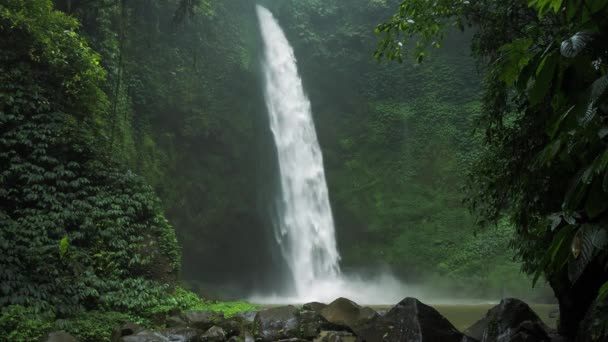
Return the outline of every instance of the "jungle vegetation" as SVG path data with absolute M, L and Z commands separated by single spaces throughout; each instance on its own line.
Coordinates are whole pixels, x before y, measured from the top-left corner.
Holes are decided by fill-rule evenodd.
M 598 318 L 595 328 L 601 335 L 605 328 L 605 300 L 608 290 L 606 221 L 608 217 L 608 159 L 606 118 L 608 113 L 608 44 L 608 1 L 578 1 L 544 0 L 499 2 L 490 0 L 471 3 L 467 1 L 439 1 L 435 7 L 426 6 L 426 1 L 404 1 L 391 20 L 377 26 L 376 31 L 384 37 L 376 53 L 377 58 L 402 61 L 408 52 L 419 61 L 424 58 L 430 45 L 439 45 L 449 27 L 474 26 L 477 30 L 473 39 L 472 52 L 485 71 L 482 108 L 478 122 L 485 144 L 469 173 L 467 202 L 476 214 L 478 224 L 496 223 L 506 217 L 515 225 L 516 233 L 512 243 L 524 271 L 537 278 L 544 276 L 551 285 L 560 304 L 560 333 L 570 337 L 576 336 L 580 322 L 593 304 Z M 416 36 L 412 49 L 405 49 L 402 40 L 410 40 Z
M 85 341 L 110 337 L 107 327 L 126 319 L 151 327 L 172 308 L 205 308 L 233 312 L 253 308 L 247 303 L 216 303 L 214 298 L 243 298 L 246 290 L 276 285 L 274 270 L 284 267 L 274 259 L 267 212 L 273 160 L 260 85 L 259 38 L 252 0 L 0 0 L 0 340 L 35 340 L 51 329 L 66 329 Z M 313 108 L 324 159 L 344 269 L 361 270 L 385 267 L 407 282 L 424 284 L 440 278 L 448 290 L 466 297 L 528 296 L 528 300 L 547 301 L 553 296 L 542 286 L 547 280 L 561 306 L 560 332 L 572 337 L 590 306 L 594 311 L 596 336 L 602 334 L 608 275 L 606 271 L 608 188 L 606 38 L 608 1 L 537 0 L 481 1 L 440 0 L 432 7 L 424 0 L 393 1 L 387 0 L 262 0 L 278 17 L 292 42 Z

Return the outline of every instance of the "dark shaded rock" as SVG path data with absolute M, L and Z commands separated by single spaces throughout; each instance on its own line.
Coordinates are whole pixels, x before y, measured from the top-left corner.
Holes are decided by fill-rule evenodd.
M 212 327 L 221 323 L 224 319 L 224 314 L 220 312 L 206 311 L 185 311 L 181 316 L 188 326 L 200 329 L 206 331 Z
M 118 341 L 123 342 L 167 342 L 167 338 L 158 332 L 154 332 L 146 330 L 134 334 L 123 337 Z
M 245 333 L 239 336 L 232 336 L 229 340 L 228 338 L 228 342 L 255 342 L 255 340 L 252 334 L 248 332 Z
M 237 317 L 246 322 L 248 322 L 253 323 L 258 311 L 247 311 L 245 312 L 241 312 L 236 314 L 235 317 Z
M 344 330 L 343 326 L 336 325 L 329 322 L 317 311 L 303 310 L 299 312 L 298 319 L 298 333 L 297 337 L 311 340 L 316 337 L 324 330 Z
M 168 317 L 165 321 L 167 327 L 184 327 L 188 325 L 188 324 L 184 318 L 180 315 L 175 315 L 177 316 L 172 316 Z
M 464 331 L 464 334 L 477 340 L 481 341 L 483 337 L 484 332 L 487 326 L 487 322 L 485 318 L 478 321 Z
M 204 331 L 197 329 L 193 328 L 181 327 L 176 328 L 171 328 L 160 332 L 168 341 L 173 342 L 199 342 L 200 338 Z
M 282 339 L 275 342 L 310 342 L 307 340 L 296 338 L 292 338 L 290 339 Z
M 467 335 L 485 342 L 529 342 L 542 342 L 551 340 L 547 332 L 549 330 L 542 321 L 530 307 L 525 303 L 517 299 L 510 298 L 502 300 L 500 304 L 490 309 L 484 318 L 476 323 L 470 328 L 466 330 Z M 482 331 L 481 336 L 478 331 Z
M 475 341 L 461 333 L 445 318 L 441 314 L 431 307 L 424 304 L 413 298 L 407 298 L 399 303 L 383 316 L 378 316 L 363 327 L 359 329 L 357 341 L 374 342 L 432 341 L 443 342 L 456 342 Z
M 265 341 L 275 341 L 290 338 L 298 335 L 298 327 L 299 323 L 298 318 L 298 310 L 292 305 L 288 306 L 267 309 L 259 312 L 257 314 L 254 321 L 254 334 L 256 338 Z
M 128 322 L 127 322 L 117 327 L 112 331 L 111 340 L 113 342 L 118 342 L 122 337 L 132 335 L 144 330 L 143 328 L 135 324 Z
M 312 341 L 317 342 L 355 342 L 357 337 L 348 332 L 344 331 L 322 331 L 317 338 Z
M 311 302 L 303 305 L 302 308 L 304 310 L 320 312 L 320 311 L 328 306 L 328 305 L 323 303 L 317 302 Z
M 331 323 L 338 326 L 343 326 L 356 333 L 363 325 L 379 316 L 373 309 L 366 307 L 362 307 L 350 300 L 345 298 L 338 298 L 320 311 L 322 317 Z
M 226 318 L 217 322 L 217 326 L 223 329 L 227 337 L 229 337 L 241 335 L 241 333 L 248 330 L 252 330 L 253 324 L 252 322 L 245 321 L 245 320 L 237 316 L 229 318 Z
M 118 340 L 120 342 L 199 342 L 203 331 L 193 328 L 182 327 L 178 328 L 172 328 L 161 331 L 160 332 L 145 330 L 129 335 L 123 337 Z
M 226 334 L 224 330 L 220 327 L 216 326 L 214 326 L 207 330 L 201 337 L 201 341 L 206 342 L 222 342 L 226 340 Z
M 68 333 L 63 331 L 57 331 L 55 332 L 50 332 L 47 336 L 42 339 L 43 342 L 77 342 L 77 339 Z

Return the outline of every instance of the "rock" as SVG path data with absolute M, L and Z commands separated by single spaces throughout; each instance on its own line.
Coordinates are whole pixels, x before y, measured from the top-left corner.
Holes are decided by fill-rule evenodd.
M 165 322 L 167 327 L 184 327 L 188 325 L 188 324 L 184 318 L 180 315 L 174 315 L 176 316 L 171 316 L 166 319 Z
M 48 333 L 46 337 L 45 337 L 40 341 L 47 342 L 77 342 L 77 339 L 68 333 L 63 331 L 55 331 L 57 332 L 52 332 Z
M 146 330 L 141 331 L 131 335 L 124 336 L 117 341 L 122 342 L 199 342 L 203 332 L 199 329 L 184 327 L 179 328 L 172 328 L 158 332 Z
M 342 331 L 322 331 L 317 338 L 314 339 L 313 342 L 355 342 L 357 337 L 348 332 Z
M 177 328 L 173 328 L 161 331 L 160 333 L 171 342 L 199 342 L 204 331 L 198 329 L 185 327 L 179 327 Z
M 222 342 L 226 340 L 226 334 L 224 330 L 220 327 L 216 326 L 213 326 L 204 333 L 201 338 L 201 341 L 206 342 Z
M 241 312 L 236 314 L 235 317 L 239 318 L 245 322 L 248 322 L 253 323 L 256 315 L 258 311 L 248 311 L 244 312 Z
M 299 323 L 298 318 L 298 310 L 292 305 L 288 306 L 267 309 L 259 312 L 257 314 L 254 321 L 254 334 L 256 339 L 260 339 L 263 341 L 275 341 L 290 338 L 298 335 L 298 327 Z
M 299 311 L 298 320 L 298 333 L 297 337 L 306 339 L 311 340 L 318 336 L 323 330 L 344 330 L 343 326 L 333 324 L 327 321 L 319 312 L 315 311 L 305 310 Z
M 118 341 L 123 342 L 166 342 L 169 340 L 159 332 L 154 332 L 146 330 L 134 334 L 123 337 Z
M 484 332 L 487 326 L 487 323 L 485 319 L 481 319 L 471 326 L 464 331 L 464 334 L 477 340 L 481 341 L 483 337 Z
M 311 302 L 303 305 L 302 308 L 304 310 L 320 312 L 320 311 L 328 306 L 328 305 L 323 303 L 317 302 Z
M 310 342 L 307 340 L 305 340 L 297 338 L 293 338 L 289 339 L 284 339 L 276 341 L 277 342 Z
M 185 311 L 181 316 L 188 326 L 194 327 L 202 330 L 206 331 L 224 319 L 224 314 L 220 312 L 208 311 Z
M 362 307 L 352 301 L 345 298 L 338 298 L 327 306 L 321 310 L 320 314 L 329 322 L 335 325 L 346 327 L 353 332 L 357 333 L 357 332 L 363 325 L 379 316 L 373 309 L 366 307 Z
M 413 298 L 406 298 L 395 306 L 383 316 L 378 316 L 374 319 L 363 326 L 357 333 L 358 337 L 357 341 L 374 342 L 432 341 L 443 342 L 457 342 L 474 341 L 461 333 L 445 318 L 441 314 L 431 307 L 424 304 Z
M 113 342 L 118 342 L 122 337 L 132 335 L 144 330 L 143 328 L 135 324 L 128 322 L 127 322 L 116 328 L 112 331 L 111 340 Z
M 228 318 L 218 321 L 216 325 L 224 330 L 226 337 L 238 336 L 244 331 L 253 329 L 252 328 L 253 323 L 246 321 L 239 317 L 235 316 L 235 317 Z
M 509 298 L 502 300 L 500 304 L 490 309 L 484 318 L 476 323 L 470 328 L 466 330 L 467 335 L 485 342 L 542 342 L 551 340 L 548 334 L 548 329 L 542 321 L 530 307 L 525 303 L 517 299 Z

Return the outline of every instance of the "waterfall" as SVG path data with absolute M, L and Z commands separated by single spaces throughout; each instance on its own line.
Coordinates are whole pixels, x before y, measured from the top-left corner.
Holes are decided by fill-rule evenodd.
M 295 295 L 300 298 L 307 295 L 312 288 L 321 282 L 339 277 L 340 272 L 339 263 L 340 258 L 336 245 L 334 223 L 328 195 L 321 150 L 317 138 L 311 111 L 311 104 L 304 91 L 301 78 L 298 73 L 294 52 L 280 26 L 269 10 L 257 5 L 257 12 L 264 44 L 265 97 L 272 131 L 278 155 L 280 182 L 280 193 L 275 227 L 275 236 L 285 260 L 291 272 L 295 286 Z
M 270 125 L 277 151 L 280 177 L 280 192 L 277 200 L 275 220 L 275 237 L 290 271 L 294 287 L 288 297 L 266 296 L 253 296 L 250 300 L 256 303 L 283 304 L 313 301 L 330 302 L 338 297 L 344 296 L 360 303 L 375 304 L 385 304 L 396 303 L 404 297 L 404 293 L 414 294 L 411 288 L 407 288 L 388 272 L 377 270 L 376 274 L 363 279 L 356 275 L 346 276 L 342 274 L 339 265 L 340 258 L 336 244 L 334 223 L 328 193 L 321 150 L 318 142 L 311 111 L 311 104 L 304 91 L 293 50 L 279 24 L 270 11 L 261 6 L 256 6 L 264 45 L 263 67 L 265 82 L 265 97 Z

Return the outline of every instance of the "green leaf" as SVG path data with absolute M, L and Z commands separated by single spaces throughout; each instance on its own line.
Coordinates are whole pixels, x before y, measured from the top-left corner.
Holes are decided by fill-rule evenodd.
M 603 213 L 608 209 L 608 193 L 604 191 L 601 180 L 596 180 L 598 181 L 594 181 L 590 188 L 589 194 L 585 205 L 585 210 L 589 218 L 593 220 L 599 216 Z
M 593 39 L 593 35 L 591 33 L 582 31 L 576 33 L 571 37 L 561 43 L 560 50 L 561 54 L 565 57 L 569 58 L 573 58 L 580 54 L 585 48 Z
M 596 302 L 600 302 L 604 300 L 608 294 L 608 282 L 605 282 L 601 287 L 596 298 Z
M 531 104 L 534 105 L 538 104 L 545 96 L 548 92 L 550 88 L 555 72 L 559 59 L 559 55 L 555 52 L 553 52 L 544 57 L 538 67 L 536 71 L 536 76 L 535 81 L 529 93 L 529 99 Z
M 59 250 L 59 254 L 62 258 L 63 257 L 66 255 L 69 245 L 69 241 L 68 236 L 64 236 L 60 241 Z

